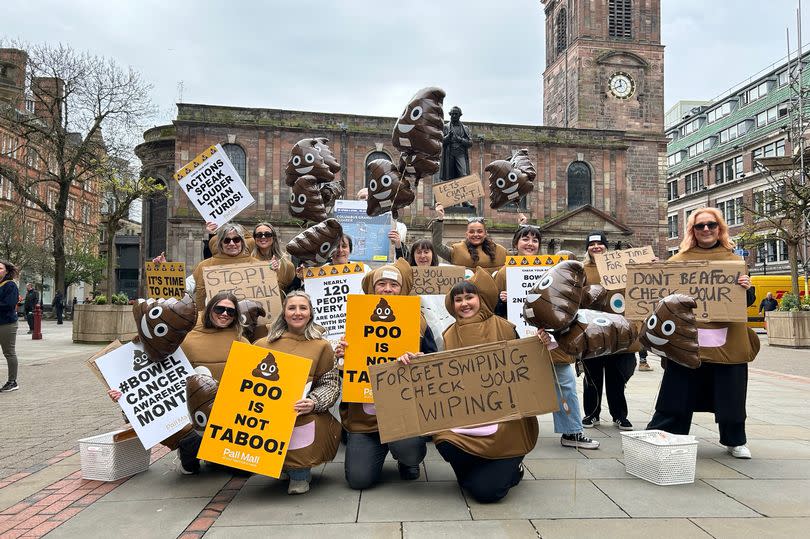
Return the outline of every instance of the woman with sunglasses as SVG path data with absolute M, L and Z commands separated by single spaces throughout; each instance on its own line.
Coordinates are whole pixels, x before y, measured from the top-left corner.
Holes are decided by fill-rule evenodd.
M 258 260 L 250 255 L 246 245 L 244 228 L 236 223 L 230 222 L 222 225 L 215 234 L 217 251 L 211 258 L 202 260 L 194 269 L 192 276 L 195 282 L 195 302 L 198 307 L 206 304 L 206 293 L 203 269 L 218 266 L 258 262 Z
M 656 405 L 656 410 L 647 428 L 663 430 L 675 434 L 689 434 L 693 411 L 714 412 L 719 429 L 720 442 L 734 458 L 750 459 L 745 430 L 748 363 L 755 358 L 760 348 L 759 337 L 743 322 L 732 323 L 724 322 L 705 323 L 697 322 L 701 364 L 698 369 L 690 369 L 671 361 L 667 361 Z M 718 208 L 708 207 L 695 210 L 688 218 L 685 236 L 680 245 L 680 252 L 668 260 L 673 261 L 738 261 L 742 258 L 732 253 L 734 245 L 729 236 L 728 227 Z M 741 275 L 736 283 L 747 291 L 747 302 L 749 307 L 755 300 L 749 275 Z
M 469 218 L 465 234 L 465 240 L 448 246 L 443 244 L 443 223 L 445 212 L 441 204 L 437 204 L 435 208 L 437 217 L 433 225 L 432 238 L 435 251 L 440 256 L 452 264 L 466 267 L 473 270 L 477 267 L 481 267 L 491 273 L 504 265 L 506 254 L 505 248 L 493 241 L 488 235 L 485 225 L 484 218 Z
M 311 301 L 308 295 L 301 291 L 294 291 L 287 295 L 283 303 L 283 315 L 278 317 L 270 328 L 268 336 L 253 343 L 258 346 L 311 359 L 312 363 L 309 374 L 306 396 L 296 402 L 294 408 L 298 415 L 289 445 L 283 469 L 289 479 L 288 494 L 303 494 L 309 491 L 312 467 L 330 461 L 335 457 L 340 441 L 340 424 L 328 410 L 336 402 L 340 392 L 340 381 L 331 344 L 322 337 L 322 332 L 314 322 Z

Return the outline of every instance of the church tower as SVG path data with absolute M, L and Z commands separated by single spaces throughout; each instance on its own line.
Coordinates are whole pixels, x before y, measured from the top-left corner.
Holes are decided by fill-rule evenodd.
M 544 126 L 616 130 L 658 135 L 663 133 L 664 49 L 660 39 L 660 0 L 541 0 L 546 14 L 546 68 L 544 72 Z

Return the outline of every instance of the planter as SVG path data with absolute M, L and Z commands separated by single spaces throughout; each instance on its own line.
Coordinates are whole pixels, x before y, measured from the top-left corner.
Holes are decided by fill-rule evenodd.
M 810 348 L 810 311 L 789 312 L 777 311 L 766 312 L 767 332 L 770 345 L 800 348 Z
M 100 343 L 111 342 L 117 338 L 123 342 L 130 340 L 136 336 L 137 331 L 131 305 L 114 305 L 76 304 L 74 312 L 72 340 L 78 343 Z

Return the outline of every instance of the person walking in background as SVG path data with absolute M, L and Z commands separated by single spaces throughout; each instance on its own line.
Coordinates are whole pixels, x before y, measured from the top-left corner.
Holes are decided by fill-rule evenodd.
M 648 356 L 647 350 L 643 349 L 638 352 L 639 361 L 638 364 L 638 371 L 653 371 L 653 368 L 649 364 L 647 360 L 647 354 Z
M 61 325 L 63 322 L 64 302 L 64 298 L 61 291 L 57 291 L 52 301 L 52 307 L 54 311 L 57 320 L 57 324 Z
M 39 294 L 34 288 L 32 283 L 26 283 L 27 292 L 24 301 L 24 311 L 29 328 L 28 334 L 33 334 L 33 312 L 36 306 L 39 302 Z
M 18 274 L 17 268 L 8 261 L 0 260 L 0 346 L 8 364 L 8 381 L 0 388 L 0 392 L 10 392 L 19 389 L 17 381 L 18 360 L 16 354 L 17 318 L 17 306 L 19 299 L 19 292 L 18 287 L 14 280 Z
M 764 317 L 766 312 L 773 311 L 777 309 L 778 305 L 778 301 L 773 296 L 771 292 L 767 292 L 766 296 L 761 302 L 759 308 L 759 315 Z

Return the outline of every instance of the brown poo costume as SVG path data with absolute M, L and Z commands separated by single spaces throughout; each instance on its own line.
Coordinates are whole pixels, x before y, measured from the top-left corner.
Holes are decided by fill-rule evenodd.
M 696 304 L 694 298 L 681 294 L 673 294 L 660 300 L 657 304 L 652 314 L 644 321 L 639 341 L 646 348 L 661 357 L 665 357 L 685 367 L 694 369 L 700 367 L 701 363 L 698 342 L 698 335 L 694 311 Z
M 539 426 L 536 417 L 529 417 L 470 428 L 454 429 L 439 432 L 433 436 L 434 443 L 447 442 L 470 454 L 489 459 L 509 458 L 526 455 L 534 448 L 539 434 Z M 444 330 L 443 337 L 447 350 L 517 338 L 515 326 L 510 322 L 492 313 L 498 299 L 498 289 L 491 275 L 479 267 L 470 281 L 479 289 L 480 311 L 472 317 L 464 319 L 456 318 L 456 322 Z M 453 302 L 448 294 L 445 300 L 445 305 L 449 313 L 455 317 Z
M 295 278 L 295 268 L 288 258 L 282 257 L 279 261 L 279 267 L 276 273 L 280 291 L 286 290 Z M 218 237 L 214 236 L 209 239 L 209 249 L 214 256 L 219 252 L 217 238 Z M 246 238 L 245 241 L 248 253 L 253 253 L 255 246 L 255 242 L 253 238 Z M 270 261 L 273 255 L 263 256 L 257 250 L 255 255 L 251 255 L 255 260 L 262 261 Z M 278 241 L 277 237 L 274 241 Z
M 206 290 L 203 273 L 203 268 L 210 268 L 216 266 L 221 266 L 239 264 L 255 263 L 260 261 L 245 252 L 243 252 L 235 256 L 231 256 L 221 253 L 217 248 L 217 253 L 210 258 L 204 260 L 197 264 L 193 272 L 193 276 L 195 280 L 195 296 L 194 301 L 201 311 L 206 304 Z M 213 241 L 216 243 L 216 236 Z
M 328 410 L 323 412 L 301 415 L 297 417 L 283 467 L 287 469 L 296 469 L 309 468 L 334 459 L 340 442 L 340 424 Z M 329 343 L 324 339 L 307 340 L 303 335 L 286 332 L 278 339 L 270 343 L 265 337 L 253 344 L 257 346 L 310 359 L 312 363 L 307 382 L 312 383 L 334 368 L 334 353 Z
M 494 259 L 492 259 L 485 253 L 480 245 L 475 247 L 475 251 L 478 256 L 478 261 L 474 262 L 471 256 L 465 241 L 457 242 L 450 245 L 444 245 L 442 242 L 443 230 L 443 222 L 436 220 L 433 224 L 432 240 L 436 254 L 440 255 L 454 265 L 462 266 L 474 271 L 476 267 L 480 267 L 491 273 L 497 271 L 506 263 L 507 250 L 499 244 L 495 243 L 495 248 Z
M 536 327 L 548 330 L 560 331 L 570 326 L 576 317 L 582 298 L 582 293 L 585 280 L 585 275 L 582 262 L 567 260 L 553 266 L 530 292 L 524 305 L 524 316 L 528 323 Z
M 363 403 L 349 403 L 341 402 L 339 409 L 343 426 L 348 432 L 357 433 L 370 433 L 378 431 L 376 410 L 373 404 Z M 412 287 L 413 277 L 411 266 L 404 258 L 399 258 L 394 264 L 380 267 L 366 274 L 363 279 L 362 286 L 365 294 L 374 294 L 374 278 L 379 272 L 396 270 L 402 278 L 402 285 L 400 295 L 409 295 Z M 420 335 L 424 335 L 427 325 L 425 318 L 420 315 Z
M 219 382 L 222 376 L 232 343 L 236 340 L 241 342 L 250 343 L 243 337 L 237 338 L 237 331 L 235 327 L 222 329 L 216 328 L 205 328 L 202 319 L 205 312 L 201 312 L 194 328 L 186 337 L 181 347 L 193 367 L 203 366 L 209 369 L 213 378 Z

